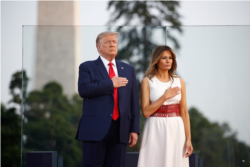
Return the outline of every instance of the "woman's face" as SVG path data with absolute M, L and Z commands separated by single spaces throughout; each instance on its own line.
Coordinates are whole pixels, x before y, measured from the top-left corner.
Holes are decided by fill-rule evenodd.
M 161 58 L 158 62 L 157 64 L 158 68 L 159 69 L 164 71 L 169 70 L 171 69 L 173 61 L 173 57 L 170 51 L 167 50 L 163 52 L 161 56 Z

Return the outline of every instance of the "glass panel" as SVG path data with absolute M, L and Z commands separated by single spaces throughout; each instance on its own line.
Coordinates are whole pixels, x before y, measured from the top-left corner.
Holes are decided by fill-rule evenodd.
M 249 64 L 250 60 L 250 26 L 181 26 L 182 34 L 175 30 L 176 27 L 167 27 L 168 31 L 167 44 L 174 49 L 177 55 L 178 68 L 176 73 L 185 80 L 187 96 L 188 108 L 190 116 L 191 125 L 192 141 L 195 152 L 199 152 L 203 160 L 203 167 L 218 166 L 250 166 L 250 121 L 249 123 L 250 114 L 249 97 L 250 91 L 249 87 L 250 83 L 250 68 Z M 175 43 L 171 39 L 173 36 L 180 46 L 178 49 Z

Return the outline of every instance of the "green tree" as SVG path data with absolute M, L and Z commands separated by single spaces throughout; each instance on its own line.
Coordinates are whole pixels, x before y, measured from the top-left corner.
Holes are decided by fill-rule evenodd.
M 15 107 L 7 108 L 6 108 L 4 104 L 1 104 L 1 125 L 2 147 L 2 155 L 1 157 L 3 166 L 9 166 L 13 167 L 20 166 L 21 158 L 20 159 L 21 149 L 21 120 L 20 113 L 21 109 L 22 97 L 26 95 L 26 91 L 28 80 L 28 78 L 25 71 L 20 71 L 13 74 L 9 86 L 10 93 L 12 97 L 8 104 L 10 104 Z M 22 90 L 23 87 L 23 92 Z
M 21 145 L 21 124 L 20 126 L 21 121 L 20 116 L 16 114 L 16 108 L 12 107 L 7 109 L 6 108 L 1 102 L 1 165 L 4 167 L 20 167 L 20 163 Z
M 60 84 L 53 82 L 47 83 L 41 91 L 34 91 L 27 93 L 28 78 L 25 71 L 12 74 L 10 85 L 10 93 L 12 97 L 9 103 L 14 104 L 15 107 L 7 108 L 1 103 L 1 116 L 2 124 L 1 128 L 2 134 L 2 165 L 13 167 L 20 166 L 21 159 L 20 155 L 21 151 L 21 122 L 23 122 L 23 134 L 22 138 L 23 150 L 22 154 L 23 166 L 26 166 L 26 153 L 29 151 L 57 151 L 59 156 L 64 156 L 64 166 L 80 166 L 82 161 L 81 154 L 81 142 L 78 142 L 74 139 L 81 114 L 82 100 L 76 93 L 71 100 L 63 95 L 63 90 Z M 24 114 L 23 120 L 21 120 L 21 115 L 16 113 Z
M 171 1 L 168 2 L 164 1 L 109 1 L 108 6 L 108 11 L 112 8 L 114 8 L 113 12 L 112 12 L 110 17 L 109 24 L 114 23 L 119 21 L 119 19 L 124 18 L 125 20 L 124 26 L 130 25 L 134 20 L 138 21 L 136 25 L 151 26 L 149 25 L 155 26 L 159 26 L 163 24 L 164 23 L 170 23 L 173 25 L 180 25 L 181 23 L 179 19 L 180 19 L 180 15 L 177 10 L 179 6 L 179 2 L 175 2 Z
M 72 100 L 70 100 L 63 94 L 63 90 L 60 84 L 55 82 L 51 82 L 46 84 L 41 91 L 34 91 L 30 92 L 26 100 L 26 110 L 24 111 L 24 115 L 27 120 L 24 127 L 24 133 L 27 138 L 24 143 L 25 152 L 34 150 L 41 151 L 57 151 L 59 156 L 63 156 L 65 166 L 81 166 L 81 143 L 74 139 L 76 131 L 76 125 L 79 120 L 81 112 L 81 109 L 79 109 L 81 102 L 76 94 Z
M 21 97 L 26 97 L 27 93 L 27 87 L 29 79 L 28 78 L 26 74 L 26 71 L 21 71 L 14 73 L 11 78 L 11 81 L 9 85 L 10 93 L 12 96 L 12 100 L 11 98 L 10 103 L 15 103 L 21 105 L 22 100 L 23 98 Z
M 250 147 L 243 142 L 239 142 L 236 138 L 236 133 L 231 131 L 230 126 L 226 123 L 221 124 L 211 122 L 206 118 L 195 108 L 190 108 L 189 111 L 190 117 L 191 133 L 192 143 L 194 148 L 194 152 L 199 152 L 201 157 L 203 158 L 203 166 L 206 167 L 216 166 L 225 167 L 233 165 L 237 167 L 245 167 L 250 166 L 250 156 L 249 151 L 250 153 Z M 243 164 L 242 160 L 246 160 Z

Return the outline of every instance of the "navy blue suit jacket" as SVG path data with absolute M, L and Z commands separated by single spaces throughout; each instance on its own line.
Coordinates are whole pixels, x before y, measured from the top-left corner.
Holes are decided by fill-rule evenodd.
M 100 57 L 97 60 L 84 62 L 79 67 L 78 90 L 80 96 L 85 99 L 83 101 L 83 106 L 81 119 L 79 125 L 76 137 L 77 140 L 86 141 L 99 141 L 103 139 L 107 133 L 111 124 L 114 105 L 114 96 L 113 98 L 114 89 L 112 80 L 110 79 L 107 71 Z M 126 86 L 118 88 L 118 97 L 120 125 L 120 143 L 128 143 L 129 137 L 129 132 L 135 132 L 139 134 L 139 107 L 138 92 L 137 83 L 135 75 L 134 68 L 127 64 L 116 60 L 117 69 L 119 77 L 124 77 L 128 79 L 128 83 Z

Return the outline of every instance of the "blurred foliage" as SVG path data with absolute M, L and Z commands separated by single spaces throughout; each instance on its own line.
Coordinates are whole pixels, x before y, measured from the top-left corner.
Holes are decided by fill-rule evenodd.
M 194 148 L 194 152 L 199 153 L 201 158 L 203 158 L 203 166 L 206 167 L 216 166 L 223 167 L 233 166 L 240 167 L 250 167 L 250 147 L 243 142 L 239 142 L 236 137 L 236 132 L 232 131 L 227 123 L 220 124 L 211 122 L 206 118 L 195 108 L 190 108 L 189 111 L 190 117 L 191 131 L 192 143 Z
M 1 114 L 2 124 L 1 128 L 2 132 L 2 165 L 10 167 L 20 166 L 21 158 L 20 160 L 21 148 L 21 120 L 19 112 L 20 114 L 21 103 L 22 101 L 23 114 L 24 118 L 23 123 L 23 150 L 22 154 L 23 158 L 23 166 L 26 166 L 26 153 L 30 151 L 57 151 L 58 156 L 63 156 L 64 160 L 64 166 L 81 166 L 82 162 L 82 147 L 81 142 L 76 141 L 75 138 L 76 131 L 82 112 L 82 99 L 76 94 L 70 99 L 63 95 L 63 90 L 60 84 L 55 82 L 51 82 L 45 85 L 42 90 L 33 91 L 26 95 L 26 90 L 28 82 L 28 78 L 25 72 L 17 72 L 13 74 L 9 88 L 12 96 L 10 102 L 15 104 L 16 106 L 8 109 L 1 103 Z
M 133 31 L 136 27 L 141 27 L 145 28 L 147 26 L 152 28 L 156 28 L 160 26 L 171 25 L 169 28 L 177 31 L 182 33 L 181 24 L 180 18 L 182 18 L 178 12 L 178 7 L 180 6 L 180 2 L 174 1 L 109 1 L 107 9 L 112 11 L 110 18 L 108 22 L 108 25 L 114 24 L 120 21 L 124 21 L 123 26 L 118 27 L 117 30 L 118 32 L 122 32 L 125 27 L 126 30 L 126 26 L 135 26 L 130 30 Z M 180 48 L 180 45 L 176 38 L 170 34 L 166 34 L 166 27 L 163 27 L 163 32 L 167 35 L 167 39 L 173 42 L 176 49 Z M 150 40 L 150 32 L 148 33 L 143 29 L 142 33 L 144 37 L 149 37 Z M 145 42 L 148 38 L 143 38 Z M 135 44 L 138 46 L 139 43 Z M 123 40 L 125 38 L 120 38 Z
M 64 166 L 81 166 L 82 162 L 81 163 L 82 157 L 81 159 L 82 149 L 81 142 L 76 141 L 74 137 L 76 133 L 76 129 L 81 115 L 82 99 L 77 95 L 73 96 L 73 98 L 69 99 L 63 94 L 63 90 L 60 84 L 55 82 L 51 82 L 46 84 L 41 91 L 34 91 L 30 92 L 26 100 L 25 107 L 24 116 L 27 121 L 24 124 L 24 135 L 28 137 L 24 142 L 25 153 L 26 152 L 34 150 L 45 151 L 57 151 L 59 156 L 64 157 Z
M 10 94 L 12 95 L 12 99 L 8 102 L 11 103 L 15 103 L 21 105 L 22 99 L 22 97 L 26 97 L 26 93 L 28 81 L 29 80 L 26 74 L 26 71 L 19 71 L 21 72 L 17 72 L 12 75 L 10 85 L 9 83 Z
M 131 24 L 133 21 L 137 21 L 137 25 L 149 26 L 151 25 L 155 26 L 159 26 L 163 24 L 164 22 L 166 23 L 170 23 L 173 25 L 180 25 L 181 23 L 179 19 L 180 19 L 180 15 L 176 9 L 180 6 L 179 2 L 169 1 L 109 1 L 107 9 L 109 10 L 112 8 L 114 8 L 113 12 L 112 12 L 110 17 L 109 24 L 117 22 L 122 18 L 126 21 L 123 25 L 127 26 Z
M 21 109 L 22 97 L 26 95 L 26 91 L 28 80 L 27 76 L 25 71 L 21 71 L 13 74 L 9 86 L 10 93 L 12 97 L 9 103 L 12 107 L 8 108 L 3 104 L 1 102 L 1 158 L 1 164 L 2 166 L 15 167 L 20 166 L 21 159 L 20 154 L 21 156 L 21 119 L 20 115 Z M 22 87 L 23 89 L 25 91 L 22 91 Z
M 16 108 L 12 107 L 7 109 L 6 108 L 4 104 L 1 104 L 1 166 L 6 167 L 20 167 L 21 157 L 20 158 L 21 152 L 21 120 L 20 116 L 16 113 Z

